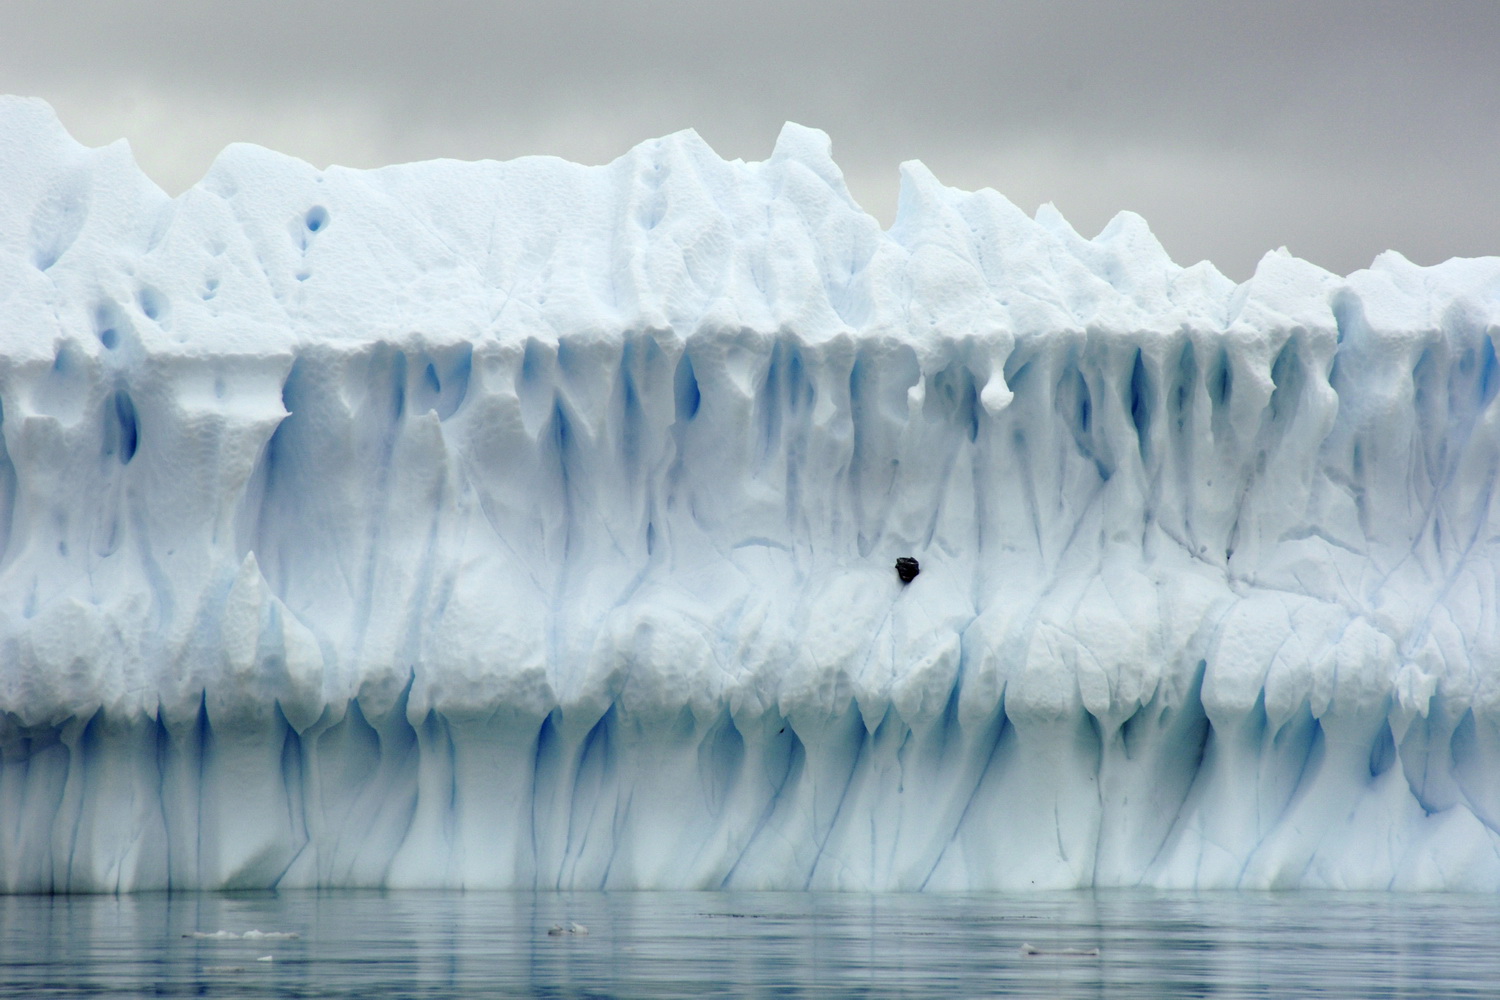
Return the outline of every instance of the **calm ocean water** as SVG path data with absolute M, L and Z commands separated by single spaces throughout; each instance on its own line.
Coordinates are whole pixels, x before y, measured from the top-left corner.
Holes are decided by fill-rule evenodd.
M 1198 997 L 1500 997 L 1500 901 L 1491 897 L 1381 894 L 1185 894 L 1103 891 L 1025 896 L 955 896 L 699 893 L 477 893 L 369 892 L 140 895 L 120 897 L 0 897 L 0 995 L 29 997 L 713 997 L 717 996 L 1159 998 Z M 575 924 L 588 932 L 549 934 L 550 928 Z M 238 937 L 248 931 L 294 936 Z

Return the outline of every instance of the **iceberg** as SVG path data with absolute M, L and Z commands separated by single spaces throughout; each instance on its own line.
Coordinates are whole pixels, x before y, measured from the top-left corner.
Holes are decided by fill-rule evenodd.
M 995 192 L 951 190 L 916 163 L 904 165 L 898 217 L 887 231 L 852 200 L 821 132 L 788 124 L 764 163 L 725 162 L 691 131 L 648 142 L 600 168 L 548 158 L 325 170 L 251 145 L 230 146 L 197 185 L 174 200 L 143 176 L 125 143 L 83 148 L 40 100 L 0 99 L 0 891 L 19 892 L 312 887 L 971 890 L 1112 886 L 1500 890 L 1500 365 L 1500 258 L 1418 267 L 1393 252 L 1345 278 L 1276 251 L 1238 286 L 1206 263 L 1181 268 L 1131 213 L 1085 240 L 1050 206 L 1029 217 Z M 896 559 L 917 558 L 921 573 L 903 585 Z

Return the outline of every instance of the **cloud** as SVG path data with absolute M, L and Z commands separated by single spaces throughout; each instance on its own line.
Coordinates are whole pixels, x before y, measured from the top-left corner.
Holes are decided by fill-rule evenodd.
M 437 156 L 505 158 L 542 151 L 597 164 L 650 137 L 693 126 L 725 156 L 761 159 L 785 119 L 827 129 L 857 196 L 887 222 L 893 215 L 899 161 L 920 157 L 951 185 L 996 187 L 1027 210 L 1054 200 L 1084 233 L 1125 207 L 1145 214 L 1170 251 L 1184 261 L 1207 257 L 1242 278 L 1264 251 L 1280 244 L 1338 271 L 1358 267 L 1392 244 L 1423 263 L 1455 254 L 1500 253 L 1500 197 L 1490 179 L 1500 137 L 1500 4 L 1271 3 L 1257 5 L 1042 3 L 561 3 L 535 4 L 423 3 L 56 3 L 12 0 L 0 49 L 0 90 L 46 96 L 84 142 L 129 136 L 145 168 L 171 191 L 189 185 L 228 141 L 255 141 L 318 162 L 361 166 Z

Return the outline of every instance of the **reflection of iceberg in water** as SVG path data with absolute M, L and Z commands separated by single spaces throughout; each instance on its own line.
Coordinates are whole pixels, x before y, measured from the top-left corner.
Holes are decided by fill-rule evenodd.
M 1492 895 L 1357 893 L 1187 893 L 1105 889 L 1095 892 L 1004 894 L 399 892 L 166 893 L 117 897 L 0 897 L 0 926 L 8 951 L 29 957 L 7 966 L 7 987 L 25 995 L 96 995 L 102 982 L 127 995 L 197 992 L 203 980 L 240 996 L 608 996 L 693 998 L 707 996 L 988 996 L 1200 998 L 1204 996 L 1449 997 L 1486 995 L 1500 971 L 1492 940 L 1499 906 Z M 184 927 L 253 925 L 299 928 L 301 939 L 268 945 L 184 940 Z M 560 920 L 586 922 L 588 937 L 548 937 L 544 929 Z M 1023 942 L 1041 951 L 1098 953 L 1022 955 Z M 275 962 L 255 963 L 267 951 Z
M 1494 500 L 1500 261 L 1418 268 L 1391 254 L 1345 280 L 1278 253 L 1238 287 L 1205 264 L 1179 269 L 1133 215 L 1084 241 L 1049 209 L 1030 220 L 993 192 L 958 193 L 912 165 L 889 233 L 851 202 L 821 134 L 789 125 L 766 163 L 724 163 L 690 132 L 645 144 L 606 168 L 543 160 L 322 171 L 252 146 L 227 149 L 200 185 L 173 201 L 148 184 L 122 146 L 83 150 L 38 102 L 0 102 L 0 291 L 6 304 L 0 339 L 0 888 L 14 890 L 285 886 L 1011 888 L 1099 885 L 1500 888 L 1500 681 Z M 899 556 L 919 558 L 922 573 L 903 588 L 891 567 Z

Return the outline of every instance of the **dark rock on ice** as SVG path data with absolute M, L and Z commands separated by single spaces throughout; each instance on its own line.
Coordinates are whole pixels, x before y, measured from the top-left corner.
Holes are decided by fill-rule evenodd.
M 914 558 L 910 557 L 898 557 L 895 563 L 895 569 L 902 583 L 909 584 L 920 572 L 919 562 Z

